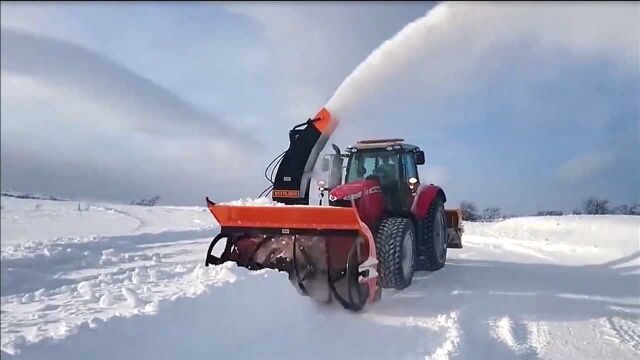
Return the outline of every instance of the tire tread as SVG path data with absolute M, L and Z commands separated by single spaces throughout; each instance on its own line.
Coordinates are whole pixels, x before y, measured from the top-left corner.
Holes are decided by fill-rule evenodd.
M 379 273 L 378 277 L 382 287 L 387 288 L 403 289 L 407 287 L 411 284 L 412 279 L 415 268 L 416 252 L 415 231 L 413 231 L 413 224 L 411 220 L 407 218 L 397 217 L 390 217 L 382 221 L 379 226 L 375 239 L 377 259 L 378 259 Z M 414 262 L 411 269 L 409 278 L 405 279 L 402 269 L 402 261 L 401 257 L 402 247 L 402 242 L 407 231 L 413 232 Z

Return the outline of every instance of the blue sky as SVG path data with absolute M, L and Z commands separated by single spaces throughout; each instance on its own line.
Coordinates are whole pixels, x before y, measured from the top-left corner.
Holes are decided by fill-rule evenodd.
M 266 185 L 262 177 L 263 167 L 287 145 L 287 129 L 314 114 L 361 61 L 384 41 L 432 8 L 434 3 L 107 3 L 2 3 L 2 188 L 126 202 L 160 193 L 167 204 L 201 204 L 205 195 L 221 200 L 257 195 Z M 524 214 L 546 209 L 572 210 L 591 194 L 608 198 L 615 203 L 640 202 L 640 50 L 638 4 L 477 5 L 459 8 L 417 42 L 379 84 L 369 86 L 341 115 L 341 124 L 332 140 L 343 146 L 360 138 L 396 135 L 421 146 L 427 152 L 427 164 L 421 173 L 425 181 L 443 185 L 453 208 L 462 199 L 475 201 L 480 207 L 499 206 L 507 212 Z

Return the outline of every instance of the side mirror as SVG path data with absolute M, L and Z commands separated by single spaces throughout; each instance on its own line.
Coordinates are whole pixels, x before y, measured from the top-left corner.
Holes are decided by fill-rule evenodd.
M 417 165 L 421 165 L 425 164 L 425 155 L 424 151 L 420 151 L 416 152 L 416 163 Z
M 330 158 L 329 156 L 325 156 L 322 160 L 321 169 L 323 171 L 329 171 L 330 167 Z

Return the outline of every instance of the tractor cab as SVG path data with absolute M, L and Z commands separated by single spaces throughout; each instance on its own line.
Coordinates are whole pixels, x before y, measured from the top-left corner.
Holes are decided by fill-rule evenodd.
M 404 143 L 404 139 L 359 140 L 356 145 L 351 146 L 346 149 L 346 154 L 342 154 L 335 146 L 336 154 L 326 155 L 323 161 L 323 170 L 329 172 L 327 190 L 333 190 L 343 183 L 347 185 L 351 184 L 370 185 L 379 183 L 379 189 L 384 199 L 384 207 L 387 213 L 396 214 L 402 214 L 410 211 L 420 181 L 417 166 L 425 163 L 424 153 L 416 146 Z M 363 190 L 377 191 L 375 184 L 371 189 Z M 347 160 L 347 168 L 343 169 L 344 160 Z M 333 200 L 330 195 L 330 201 L 335 203 L 337 199 Z M 355 190 L 354 186 L 348 187 Z

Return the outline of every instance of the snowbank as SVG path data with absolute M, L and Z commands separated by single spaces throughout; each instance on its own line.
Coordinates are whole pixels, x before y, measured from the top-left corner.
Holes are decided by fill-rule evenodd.
M 229 202 L 220 203 L 220 205 L 245 206 L 285 206 L 285 204 L 274 201 L 271 198 L 265 197 L 255 199 L 251 198 L 246 198 L 233 201 Z
M 29 200 L 7 197 L 2 196 L 2 209 L 0 217 L 2 223 L 0 240 L 3 246 L 36 242 L 58 241 L 61 237 L 71 238 L 125 235 L 148 233 L 157 233 L 169 230 L 199 229 L 216 225 L 206 207 L 184 207 L 156 206 L 152 207 L 71 201 Z

